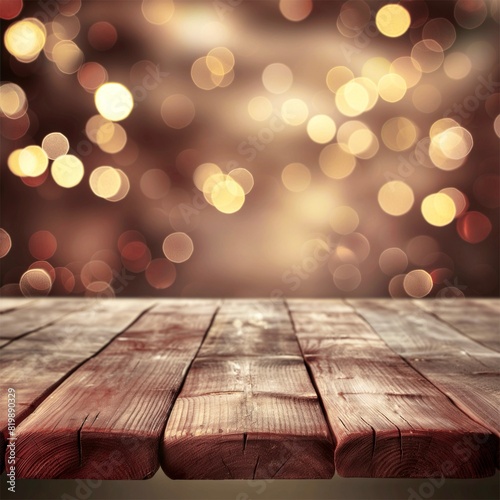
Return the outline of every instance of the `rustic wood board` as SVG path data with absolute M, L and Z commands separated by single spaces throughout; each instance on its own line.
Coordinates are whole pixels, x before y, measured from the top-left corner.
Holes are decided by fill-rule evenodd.
M 495 473 L 496 440 L 487 429 L 473 421 L 451 403 L 448 398 L 392 351 L 372 329 L 351 309 L 350 313 L 334 311 L 343 310 L 341 301 L 332 301 L 330 305 L 326 304 L 321 312 L 307 313 L 305 308 L 292 314 L 299 342 L 323 403 L 329 423 L 336 440 L 335 459 L 336 472 L 345 477 L 485 477 Z M 468 439 L 479 443 L 466 462 L 458 459 L 458 451 Z
M 4 314 L 13 310 L 16 309 L 27 306 L 29 304 L 33 304 L 35 299 L 26 298 L 20 297 L 0 297 L 0 314 Z
M 17 477 L 116 479 L 151 477 L 160 460 L 165 471 L 175 478 L 275 478 L 332 477 L 335 462 L 340 475 L 415 477 L 436 474 L 448 477 L 481 477 L 492 474 L 498 451 L 500 391 L 498 380 L 499 354 L 492 326 L 500 311 L 499 299 L 430 300 L 426 301 L 370 299 L 336 300 L 287 300 L 288 312 L 282 301 L 245 299 L 225 301 L 211 326 L 213 315 L 221 301 L 205 299 L 43 299 L 8 299 L 0 313 L 9 336 L 0 339 L 0 379 L 4 388 L 16 387 L 18 434 Z M 0 413 L 0 448 L 5 449 L 6 414 Z M 6 391 L 1 390 L 0 409 L 6 406 Z
M 455 300 L 450 299 L 448 300 L 423 300 L 413 301 L 421 308 L 446 323 L 465 335 L 491 349 L 500 352 L 500 309 L 496 309 L 490 305 L 487 301 L 457 299 Z
M 35 300 L 27 307 L 20 307 L 0 315 L 0 348 L 6 345 L 15 339 L 21 337 L 55 322 L 68 314 L 84 307 L 86 302 L 81 300 L 67 299 L 44 298 Z
M 77 312 L 67 314 L 55 323 L 16 340 L 0 350 L 0 378 L 3 388 L 0 394 L 0 407 L 5 409 L 7 402 L 7 388 L 16 389 L 16 423 L 20 424 L 59 383 L 82 363 L 97 352 L 134 321 L 155 302 L 124 299 L 118 300 L 72 299 L 73 307 Z M 7 415 L 3 410 L 0 414 L 0 460 L 2 468 L 5 448 L 4 435 L 6 438 Z
M 224 303 L 190 371 L 167 424 L 162 449 L 162 467 L 170 478 L 197 479 L 331 478 L 334 473 L 332 441 L 314 389 L 309 379 L 285 306 L 267 301 L 228 301 Z
M 500 398 L 499 381 L 500 354 L 470 339 L 436 318 L 423 311 L 410 301 L 394 301 L 382 299 L 362 300 L 348 300 L 390 347 L 445 394 L 463 411 L 498 437 L 500 433 Z
M 144 479 L 153 476 L 159 466 L 158 452 L 162 433 L 170 410 L 187 370 L 201 343 L 215 311 L 215 304 L 210 314 L 205 314 L 197 329 L 186 323 L 180 309 L 175 320 L 169 319 L 168 315 L 148 312 L 128 330 L 115 339 L 104 349 L 80 367 L 43 401 L 33 413 L 18 426 L 17 459 L 16 465 L 18 477 L 36 478 Z M 168 327 L 157 328 L 160 323 Z

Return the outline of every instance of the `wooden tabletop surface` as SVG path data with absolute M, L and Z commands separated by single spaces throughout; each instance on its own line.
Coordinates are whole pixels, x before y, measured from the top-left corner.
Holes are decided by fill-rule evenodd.
M 161 467 L 170 478 L 185 479 L 331 478 L 336 473 L 345 477 L 432 477 L 475 478 L 493 475 L 499 466 L 500 406 L 500 299 L 421 300 L 361 299 L 291 299 L 284 301 L 265 299 L 151 299 L 1 298 L 0 303 L 0 462 L 1 471 L 15 465 L 16 478 L 147 479 Z

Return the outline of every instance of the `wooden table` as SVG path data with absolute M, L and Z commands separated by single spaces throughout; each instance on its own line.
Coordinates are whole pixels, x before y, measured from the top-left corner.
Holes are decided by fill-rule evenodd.
M 15 455 L 16 478 L 144 479 L 153 476 L 160 466 L 171 479 L 331 478 L 335 472 L 345 477 L 429 477 L 477 478 L 493 475 L 499 464 L 500 352 L 500 299 L 429 300 L 421 301 L 380 299 L 314 300 L 97 299 L 55 298 L 27 299 L 3 298 L 0 302 L 0 414 L 2 470 Z M 14 394 L 15 390 L 15 436 L 10 436 L 6 409 Z

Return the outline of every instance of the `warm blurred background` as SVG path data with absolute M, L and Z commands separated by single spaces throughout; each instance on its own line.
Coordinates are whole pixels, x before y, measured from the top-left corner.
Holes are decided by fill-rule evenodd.
M 499 294 L 499 139 L 500 135 L 499 2 L 494 0 L 422 1 L 235 0 L 193 1 L 0 0 L 3 40 L 0 97 L 1 135 L 1 293 L 5 295 L 196 296 L 394 296 L 431 297 L 490 296 Z

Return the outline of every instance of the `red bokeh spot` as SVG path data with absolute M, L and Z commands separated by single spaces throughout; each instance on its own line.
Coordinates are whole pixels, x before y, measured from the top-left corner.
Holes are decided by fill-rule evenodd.
M 158 258 L 153 260 L 152 260 L 146 270 L 145 276 L 149 284 L 154 288 L 159 289 L 163 289 L 167 288 L 173 284 L 176 278 L 176 270 L 174 265 L 169 260 L 162 258 Z
M 480 242 L 487 238 L 492 229 L 492 225 L 487 216 L 479 212 L 472 211 L 466 213 L 457 220 L 457 229 L 458 233 L 463 240 L 469 243 L 475 244 Z
M 13 19 L 19 15 L 23 7 L 23 0 L 0 0 L 0 18 L 7 20 Z
M 47 260 L 53 256 L 57 248 L 57 243 L 56 239 L 52 233 L 48 231 L 43 230 L 35 232 L 30 238 L 29 243 L 29 251 L 33 257 L 39 260 Z

